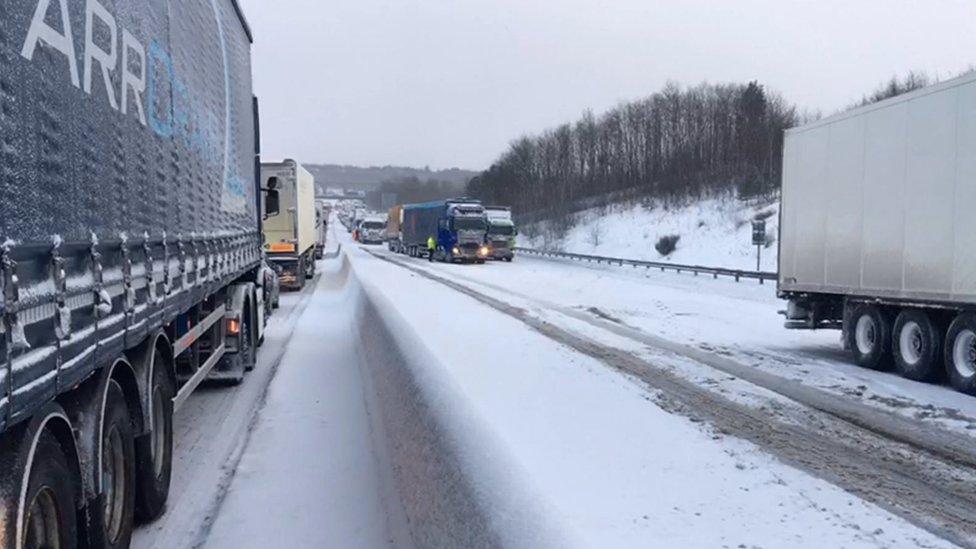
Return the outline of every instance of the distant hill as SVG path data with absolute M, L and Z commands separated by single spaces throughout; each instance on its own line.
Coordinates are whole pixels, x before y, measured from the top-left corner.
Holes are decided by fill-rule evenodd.
M 368 191 L 378 189 L 383 182 L 394 180 L 400 180 L 413 177 L 423 181 L 432 180 L 448 182 L 463 186 L 479 172 L 454 168 L 445 170 L 416 169 L 415 168 L 390 166 L 378 167 L 361 167 L 327 164 L 305 164 L 304 166 L 315 176 L 317 186 L 322 192 L 326 188 L 341 188 L 349 190 L 355 190 Z

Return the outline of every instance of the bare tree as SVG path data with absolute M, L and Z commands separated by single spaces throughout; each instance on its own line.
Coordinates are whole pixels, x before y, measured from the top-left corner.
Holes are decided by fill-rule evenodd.
M 778 95 L 767 92 L 759 83 L 701 85 L 687 89 L 670 82 L 662 91 L 640 100 L 622 104 L 599 116 L 587 111 L 574 124 L 565 124 L 536 136 L 517 139 L 490 168 L 470 182 L 467 192 L 484 200 L 511 205 L 517 214 L 543 213 L 546 218 L 559 219 L 568 215 L 576 205 L 598 197 L 624 193 L 633 198 L 652 197 L 671 201 L 734 187 L 745 194 L 771 194 L 778 188 L 781 168 L 783 130 L 797 123 L 797 111 Z

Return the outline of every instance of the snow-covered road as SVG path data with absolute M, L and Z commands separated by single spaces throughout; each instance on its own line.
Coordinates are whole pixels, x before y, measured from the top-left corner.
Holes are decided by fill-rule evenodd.
M 289 295 L 256 371 L 240 390 L 208 390 L 190 399 L 200 410 L 180 418 L 174 498 L 164 519 L 139 531 L 136 547 L 385 547 L 649 547 L 943 547 L 976 544 L 971 487 L 976 481 L 968 453 L 976 404 L 942 387 L 918 384 L 847 365 L 834 334 L 783 331 L 771 286 L 518 258 L 515 263 L 474 266 L 432 264 L 345 242 L 344 255 L 323 263 L 323 277 L 313 294 Z M 929 455 L 888 436 L 908 423 L 949 436 L 945 455 Z M 882 417 L 897 417 L 893 424 L 873 425 Z M 965 463 L 945 464 L 955 451 Z M 267 384 L 267 403 L 255 414 Z M 863 425 L 845 416 L 857 411 Z
M 177 548 L 198 546 L 204 539 L 216 508 L 226 489 L 264 396 L 312 293 L 312 287 L 307 287 L 306 291 L 298 294 L 282 294 L 280 308 L 276 311 L 265 336 L 265 342 L 258 354 L 256 367 L 238 387 L 204 385 L 189 398 L 174 418 L 174 442 L 173 473 L 167 512 L 155 522 L 140 527 L 134 532 L 132 546 L 138 548 Z
M 384 440 L 376 433 L 369 409 L 377 406 L 364 378 L 353 316 L 360 296 L 355 285 L 348 283 L 348 262 L 330 262 L 290 341 L 280 372 L 276 375 L 245 452 L 206 543 L 207 547 L 410 547 L 410 540 L 386 460 L 377 452 L 384 451 Z
M 448 272 L 453 280 L 470 273 L 475 276 L 515 265 L 467 266 L 440 265 L 400 258 L 419 272 L 407 273 L 379 265 L 361 249 L 349 250 L 363 284 L 385 295 L 386 308 L 401 316 L 400 338 L 434 343 L 423 346 L 433 355 L 424 363 L 439 365 L 422 377 L 448 378 L 476 419 L 458 432 L 477 433 L 479 424 L 489 433 L 470 442 L 471 448 L 484 448 L 483 438 L 502 437 L 491 445 L 493 459 L 510 458 L 513 471 L 523 470 L 521 485 L 530 487 L 536 502 L 571 540 L 584 546 L 640 546 L 650 542 L 708 546 L 740 543 L 777 546 L 877 546 L 939 543 L 881 510 L 779 462 L 753 445 L 727 436 L 718 429 L 664 411 L 653 388 L 605 367 L 604 348 L 589 354 L 556 342 L 551 331 L 511 321 L 529 304 L 496 287 L 508 300 L 486 312 L 484 299 L 456 293 L 418 275 L 425 271 Z M 831 465 L 836 470 L 854 469 L 842 485 L 861 488 L 883 478 L 887 495 L 902 488 L 897 472 L 876 466 L 866 448 Z M 830 453 L 839 451 L 822 432 L 787 429 L 787 434 L 773 445 L 794 446 L 793 462 L 820 459 L 831 463 Z M 744 417 L 757 439 L 769 444 L 788 422 L 761 413 Z M 553 280 L 527 278 L 516 267 L 503 282 L 537 295 Z M 918 485 L 904 492 L 941 501 L 942 493 L 931 494 L 931 485 Z M 810 503 L 811 493 L 820 493 L 811 507 L 826 513 L 820 517 L 797 510 L 797 501 Z M 879 464 L 893 448 L 888 440 L 878 442 Z M 752 440 L 744 424 L 723 423 L 741 431 L 731 433 Z M 634 519 L 633 512 L 648 511 L 649 524 Z M 563 266 L 561 276 L 565 280 L 579 275 Z M 688 512 L 689 499 L 701 505 L 698 511 Z M 937 521 L 916 520 L 938 531 Z M 709 441 L 692 449 L 696 435 Z M 727 462 L 731 455 L 734 462 L 748 456 L 749 465 Z M 542 323 L 567 322 L 549 315 Z M 873 520 L 881 520 L 877 528 L 869 527 Z M 741 477 L 731 471 L 750 471 Z M 595 336 L 590 326 L 581 330 Z M 832 476 L 819 469 L 820 478 Z M 732 407 L 729 416 L 742 412 Z M 571 294 L 560 299 L 572 303 Z M 907 467 L 918 466 L 909 458 Z
M 976 437 L 976 399 L 940 385 L 924 384 L 903 379 L 894 374 L 857 368 L 840 345 L 840 331 L 791 331 L 783 328 L 783 317 L 777 313 L 785 304 L 775 297 L 775 285 L 684 274 L 520 256 L 513 264 L 491 263 L 481 266 L 415 263 L 419 266 L 515 304 L 537 310 L 570 309 L 596 319 L 607 320 L 705 352 L 730 357 L 745 365 L 883 410 Z M 388 253 L 373 247 L 373 252 Z

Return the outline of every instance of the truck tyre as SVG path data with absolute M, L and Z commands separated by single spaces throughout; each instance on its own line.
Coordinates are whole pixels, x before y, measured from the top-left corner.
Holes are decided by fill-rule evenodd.
M 263 302 L 265 325 L 267 325 L 269 319 L 273 316 L 274 304 L 271 295 L 265 294 L 265 301 Z M 262 344 L 263 342 L 263 336 L 262 338 Z
M 92 509 L 94 546 L 111 549 L 129 547 L 133 528 L 135 505 L 135 447 L 133 427 L 122 388 L 116 380 L 108 380 L 101 427 L 100 470 L 96 472 L 96 479 L 100 479 L 98 501 L 102 507 Z
M 173 382 L 166 370 L 162 354 L 156 349 L 153 360 L 153 371 L 150 390 L 150 409 L 151 417 L 149 433 L 137 439 L 136 446 L 137 465 L 136 470 L 136 518 L 141 522 L 152 521 L 163 514 L 168 496 L 172 466 L 173 428 L 173 405 L 172 400 L 176 394 Z
M 296 289 L 300 291 L 304 289 L 306 278 L 305 274 L 307 267 L 305 263 L 304 257 L 299 257 L 295 272 L 295 283 Z
M 892 353 L 891 349 L 892 341 L 891 333 L 892 329 L 890 321 L 881 309 L 873 305 L 865 304 L 856 305 L 849 318 L 850 324 L 847 329 L 848 339 L 848 344 L 854 355 L 855 361 L 859 366 L 875 370 L 886 370 L 890 368 L 892 359 Z
M 251 338 L 251 329 L 248 317 L 244 315 L 241 321 L 240 333 L 241 341 L 241 345 L 238 351 L 231 355 L 225 355 L 221 360 L 220 371 L 225 374 L 220 377 L 227 385 L 235 386 L 240 384 L 243 380 L 246 372 L 254 368 L 255 354 Z
M 896 318 L 893 331 L 893 351 L 895 368 L 905 378 L 917 381 L 930 381 L 937 377 L 940 371 L 942 356 L 942 334 L 928 314 L 921 310 L 913 309 L 905 309 Z
M 507 262 L 512 262 L 514 258 L 509 256 L 510 257 L 506 257 L 503 259 Z
M 311 260 L 306 262 L 307 268 L 305 275 L 305 279 L 311 279 L 315 277 L 316 271 L 316 262 L 313 260 Z
M 945 342 L 944 359 L 948 378 L 952 386 L 958 391 L 972 395 L 976 395 L 976 314 L 970 313 L 962 313 L 956 317 L 949 327 Z
M 39 435 L 34 452 L 25 496 L 23 500 L 23 520 L 19 545 L 26 548 L 45 547 L 74 548 L 78 546 L 78 515 L 76 511 L 76 486 L 68 459 L 55 436 L 46 430 Z M 20 475 L 8 469 L 4 474 L 10 478 L 4 479 L 5 523 L 15 527 L 11 531 L 7 527 L 8 540 L 15 536 L 20 492 Z M 17 489 L 8 492 L 8 483 L 13 484 Z M 10 433 L 4 433 L 4 437 L 15 437 Z M 8 507 L 11 497 L 14 503 Z M 7 546 L 18 546 L 12 543 Z

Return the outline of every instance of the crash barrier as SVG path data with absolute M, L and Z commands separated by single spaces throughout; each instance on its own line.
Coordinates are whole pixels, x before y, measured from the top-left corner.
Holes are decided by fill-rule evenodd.
M 678 273 L 689 272 L 696 276 L 700 274 L 711 275 L 716 279 L 720 276 L 733 278 L 738 282 L 744 279 L 757 279 L 761 285 L 766 281 L 777 281 L 778 274 L 774 272 L 739 270 L 720 267 L 712 267 L 697 265 L 690 265 L 619 258 L 534 249 L 530 248 L 516 247 L 515 250 L 520 253 L 542 257 L 582 261 L 621 266 L 629 265 L 635 268 L 658 269 L 662 272 L 669 271 L 674 271 Z
M 445 548 L 466 547 L 563 547 L 567 545 L 545 514 L 528 502 L 534 499 L 525 494 L 524 483 L 514 478 L 512 471 L 519 468 L 507 460 L 504 451 L 447 375 L 445 367 L 426 348 L 413 327 L 398 313 L 381 288 L 362 283 L 356 275 L 354 267 L 350 283 L 361 288 L 355 324 L 363 359 L 365 387 L 376 440 L 384 441 L 379 460 L 388 464 L 412 540 L 417 547 Z

